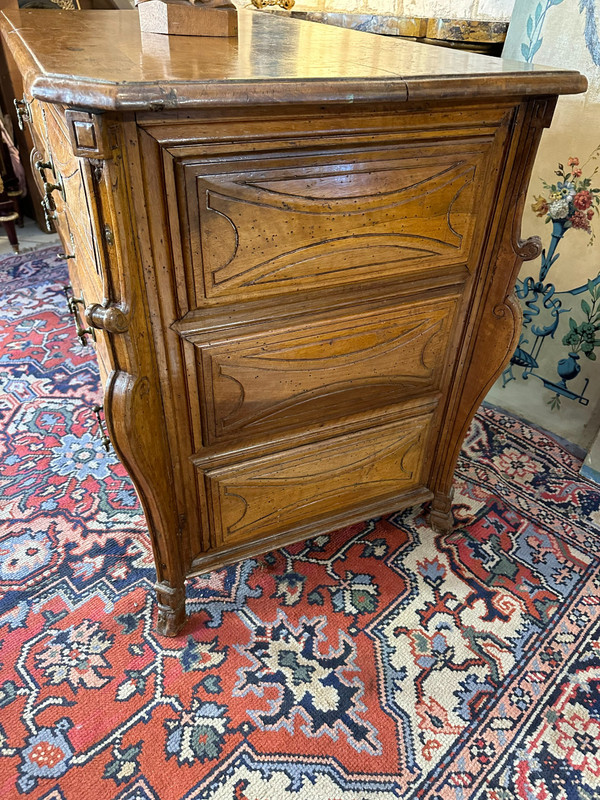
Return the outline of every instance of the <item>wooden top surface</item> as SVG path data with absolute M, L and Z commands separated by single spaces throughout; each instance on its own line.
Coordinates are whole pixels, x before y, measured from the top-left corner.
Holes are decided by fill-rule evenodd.
M 3 35 L 23 74 L 26 91 L 38 99 L 94 110 L 143 110 L 227 105 L 317 102 L 321 103 L 398 102 L 411 100 L 577 93 L 586 89 L 586 79 L 576 71 L 565 71 L 462 52 L 345 29 L 249 11 L 239 11 L 239 36 L 230 38 L 171 36 L 140 33 L 137 10 L 82 12 L 24 9 L 1 12 L 0 25 Z

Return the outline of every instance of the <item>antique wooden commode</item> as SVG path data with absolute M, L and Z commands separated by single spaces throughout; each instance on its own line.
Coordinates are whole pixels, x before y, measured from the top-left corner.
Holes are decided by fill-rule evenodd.
M 140 36 L 136 11 L 59 12 L 34 10 L 5 12 L 1 29 L 25 82 L 20 116 L 32 126 L 37 150 L 33 155 L 44 191 L 46 211 L 60 233 L 71 274 L 73 310 L 81 338 L 96 349 L 105 390 L 104 410 L 111 440 L 137 487 L 147 518 L 156 560 L 160 633 L 175 635 L 185 619 L 185 577 L 361 519 L 432 500 L 431 523 L 440 528 L 450 527 L 453 472 L 465 431 L 483 395 L 506 363 L 519 335 L 520 310 L 511 291 L 521 262 L 539 254 L 539 241 L 518 238 L 525 192 L 542 129 L 550 123 L 557 94 L 582 92 L 587 82 L 578 73 L 535 67 L 252 12 L 240 12 L 238 38 Z

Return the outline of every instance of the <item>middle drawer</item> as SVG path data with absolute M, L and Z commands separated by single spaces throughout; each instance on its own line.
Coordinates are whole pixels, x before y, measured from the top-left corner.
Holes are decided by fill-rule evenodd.
M 199 398 L 202 398 L 203 438 L 205 445 L 225 443 L 242 435 L 261 438 L 275 436 L 283 432 L 339 421 L 378 409 L 396 408 L 411 397 L 440 390 L 458 299 L 454 296 L 370 310 L 362 313 L 286 326 L 282 329 L 218 339 L 213 332 L 210 342 L 206 334 L 184 334 L 195 346 Z

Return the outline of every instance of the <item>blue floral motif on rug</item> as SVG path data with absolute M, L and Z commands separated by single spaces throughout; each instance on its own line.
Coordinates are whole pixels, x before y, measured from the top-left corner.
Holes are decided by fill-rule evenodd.
M 590 800 L 600 797 L 600 493 L 578 475 L 579 461 L 552 439 L 513 418 L 482 406 L 467 435 L 456 474 L 455 530 L 442 536 L 428 528 L 425 508 L 410 509 L 333 532 L 191 580 L 188 592 L 191 616 L 180 636 L 170 641 L 156 636 L 153 562 L 144 521 L 132 484 L 113 454 L 107 454 L 96 437 L 91 406 L 101 398 L 93 352 L 77 343 L 62 297 L 67 272 L 52 250 L 0 260 L 0 453 L 0 795 L 50 800 L 407 800 Z

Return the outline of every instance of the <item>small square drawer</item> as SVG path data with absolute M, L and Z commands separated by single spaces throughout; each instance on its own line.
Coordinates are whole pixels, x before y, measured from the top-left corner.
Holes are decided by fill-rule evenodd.
M 214 523 L 214 546 L 241 543 L 259 537 L 300 529 L 318 520 L 387 502 L 391 512 L 396 497 L 422 485 L 421 472 L 430 414 L 409 420 L 293 449 L 231 466 L 199 473 L 200 481 L 204 480 Z

